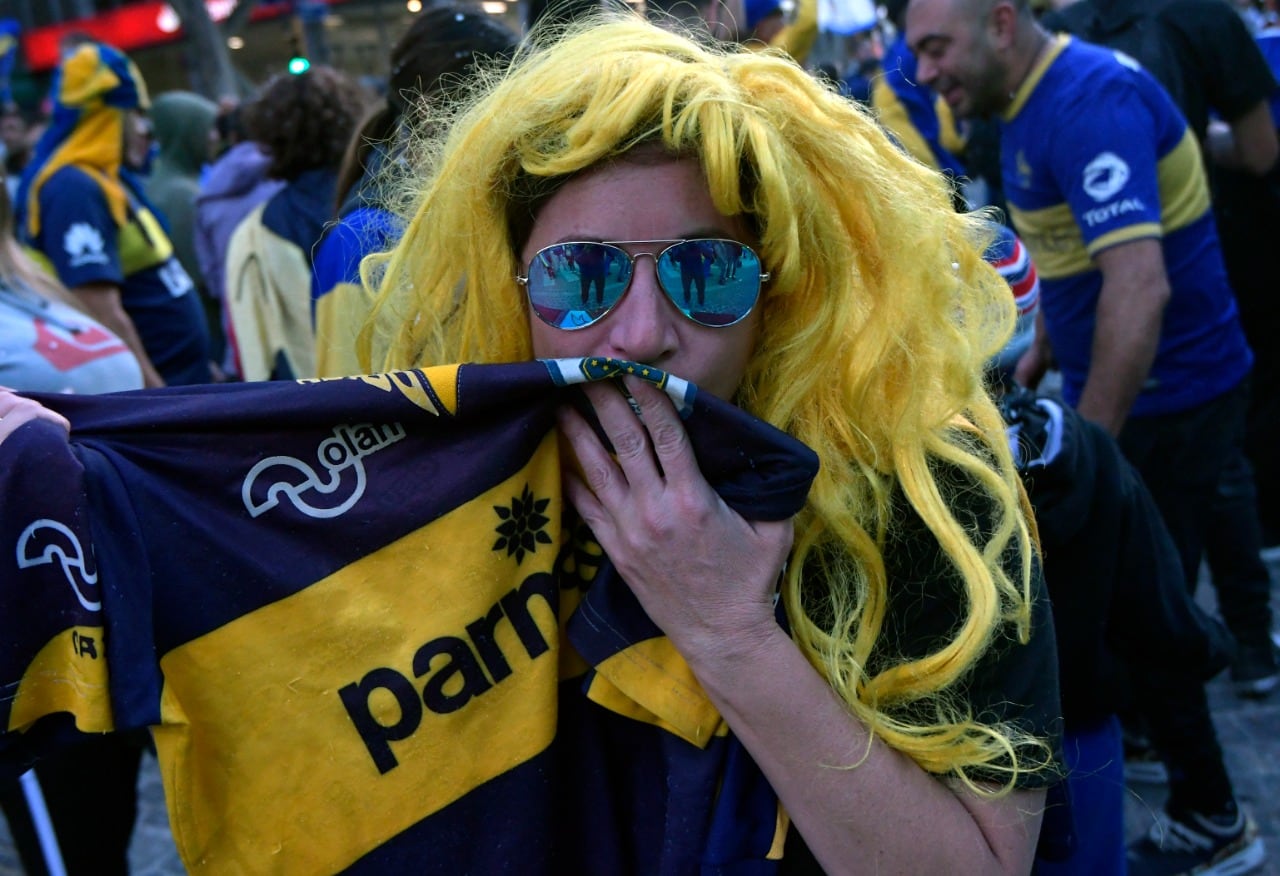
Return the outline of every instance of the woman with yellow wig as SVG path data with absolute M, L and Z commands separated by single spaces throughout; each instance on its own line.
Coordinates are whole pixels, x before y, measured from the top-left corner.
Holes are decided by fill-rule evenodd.
M 566 630 L 547 707 L 556 744 L 522 761 L 532 703 L 492 694 L 481 705 L 518 711 L 483 734 L 413 735 L 426 760 L 392 755 L 426 705 L 441 715 L 512 674 L 491 652 L 506 596 L 466 629 L 495 674 L 457 678 L 477 662 L 468 640 L 443 635 L 410 652 L 424 691 L 383 663 L 340 691 L 342 733 L 298 758 L 273 748 L 271 778 L 286 776 L 307 840 L 268 843 L 280 856 L 219 857 L 197 845 L 193 861 L 333 873 L 306 856 L 347 834 L 379 853 L 351 871 L 441 872 L 692 873 L 793 872 L 815 862 L 830 872 L 1024 872 L 1030 867 L 1055 761 L 1058 705 L 1054 643 L 1029 519 L 999 414 L 982 386 L 982 367 L 1010 335 L 1015 313 L 1007 286 L 982 259 L 986 225 L 954 213 L 942 178 L 905 157 L 861 110 L 821 86 L 780 53 L 713 48 L 623 15 L 544 36 L 524 47 L 512 68 L 421 130 L 438 133 L 407 150 L 421 165 L 399 168 L 405 234 L 393 251 L 365 259 L 362 279 L 378 293 L 359 353 L 369 370 L 601 357 L 684 378 L 809 445 L 821 463 L 806 504 L 794 520 L 744 520 L 707 482 L 715 452 L 767 468 L 777 460 L 747 455 L 741 434 L 692 452 L 696 413 L 686 429 L 666 393 L 632 377 L 584 386 L 587 403 L 559 414 L 565 465 L 549 473 L 572 506 L 553 575 L 517 572 L 550 591 Z M 512 570 L 531 555 L 553 506 L 526 487 L 510 508 L 495 508 Z M 273 840 L 274 817 L 252 818 L 243 806 L 204 820 L 205 798 L 169 803 L 189 830 Z M 375 616 L 376 650 L 398 654 L 426 619 Z M 359 612 L 327 611 L 340 642 L 316 648 L 347 673 Z M 333 715 L 335 695 L 312 669 L 291 679 L 284 700 L 314 699 L 318 715 Z M 473 576 L 427 604 L 455 615 L 493 583 Z M 342 784 L 338 752 L 352 725 L 380 745 L 345 768 L 358 778 Z M 51 411 L 0 392 L 0 433 Z M 597 660 L 574 635 L 574 623 L 629 646 Z M 653 635 L 631 636 L 636 615 L 601 612 L 598 598 L 627 600 Z M 422 551 L 409 558 L 419 575 L 455 582 Z M 229 750 L 190 767 L 203 777 L 237 761 Z M 431 488 L 396 483 L 394 514 Z M 391 799 L 397 809 L 357 831 L 355 822 Z M 351 599 L 377 602 L 363 571 Z M 528 806 L 499 777 L 540 793 Z M 455 660 L 432 675 L 432 658 L 443 647 Z M 254 707 L 252 748 L 269 724 Z M 517 764 L 494 778 L 484 771 L 507 756 Z M 441 461 L 419 460 L 425 485 Z M 776 431 L 744 416 L 736 429 Z M 452 515 L 455 539 L 472 517 Z M 382 828 L 405 810 L 409 827 Z M 562 783 L 604 789 L 592 797 Z M 418 583 L 395 577 L 396 593 Z
M 981 259 L 984 234 L 975 218 L 956 215 L 941 177 L 903 156 L 860 109 L 824 88 L 783 55 L 714 48 L 627 18 L 584 25 L 527 46 L 508 74 L 486 85 L 437 140 L 420 144 L 425 163 L 406 196 L 406 231 L 395 251 L 366 261 L 365 280 L 380 292 L 360 352 L 372 369 L 575 356 L 607 356 L 653 365 L 692 381 L 808 443 L 822 463 L 806 508 L 792 523 L 748 523 L 727 508 L 702 478 L 674 409 L 660 392 L 628 377 L 624 393 L 589 386 L 596 428 L 577 412 L 565 411 L 560 428 L 579 465 L 565 486 L 574 506 L 653 620 L 662 628 L 774 787 L 783 809 L 819 862 L 829 871 L 1018 872 L 1030 867 L 1052 764 L 1058 711 L 1054 649 L 1029 520 L 998 413 L 982 387 L 982 366 L 1008 337 L 1014 317 L 1010 292 Z M 681 269 L 698 258 L 712 261 L 695 296 Z

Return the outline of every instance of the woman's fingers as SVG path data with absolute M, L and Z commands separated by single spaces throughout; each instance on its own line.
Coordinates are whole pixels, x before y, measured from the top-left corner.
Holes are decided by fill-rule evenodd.
M 7 390 L 0 390 L 0 443 L 21 426 L 35 419 L 45 419 L 60 426 L 69 434 L 70 424 L 64 417 L 30 399 L 19 396 Z
M 627 377 L 622 381 L 639 408 L 639 417 L 641 421 L 654 457 L 668 481 L 674 483 L 688 483 L 702 478 L 687 432 L 676 408 L 664 391 L 643 380 Z

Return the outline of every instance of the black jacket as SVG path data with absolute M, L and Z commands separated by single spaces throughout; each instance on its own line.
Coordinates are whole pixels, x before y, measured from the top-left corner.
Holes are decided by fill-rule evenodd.
M 1177 550 L 1144 483 L 1106 432 L 1056 401 L 1016 389 L 1004 397 L 1001 405 L 1021 474 L 1035 512 L 1043 553 L 1043 564 L 1058 643 L 1063 714 L 1068 727 L 1088 724 L 1116 711 L 1124 671 L 1148 666 L 1180 672 L 1197 681 L 1212 677 L 1229 662 L 1232 641 L 1221 624 L 1200 609 L 1187 592 Z

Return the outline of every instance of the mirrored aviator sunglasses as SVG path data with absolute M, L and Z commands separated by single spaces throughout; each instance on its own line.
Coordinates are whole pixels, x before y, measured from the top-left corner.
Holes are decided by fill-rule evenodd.
M 531 308 L 540 320 L 553 327 L 569 331 L 585 328 L 603 319 L 625 295 L 631 283 L 637 259 L 647 256 L 655 260 L 659 286 L 680 312 L 694 322 L 707 327 L 727 327 L 742 321 L 756 305 L 762 283 L 771 277 L 761 270 L 760 256 L 748 246 L 733 240 L 708 238 L 671 241 L 564 242 L 545 247 L 534 254 L 526 275 L 515 280 L 526 288 Z M 620 245 L 670 244 L 660 251 L 629 253 Z

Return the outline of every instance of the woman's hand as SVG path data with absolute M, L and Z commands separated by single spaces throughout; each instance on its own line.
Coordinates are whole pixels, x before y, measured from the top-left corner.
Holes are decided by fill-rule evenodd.
M 641 409 L 638 417 L 614 385 L 596 384 L 584 388 L 617 457 L 613 459 L 584 419 L 573 410 L 562 409 L 560 424 L 581 465 L 584 475 L 565 474 L 567 495 L 648 614 L 692 664 L 700 654 L 722 652 L 729 643 L 745 648 L 777 631 L 773 604 L 778 578 L 792 544 L 793 531 L 791 522 L 748 522 L 727 506 L 710 487 L 697 465 L 688 436 L 672 403 L 663 392 L 640 380 L 626 378 L 625 386 Z
M 0 387 L 0 443 L 22 425 L 35 419 L 45 419 L 57 424 L 69 433 L 71 425 L 65 418 L 32 400 L 18 396 L 6 387 Z
M 944 784 L 870 734 L 774 620 L 773 602 L 777 579 L 794 537 L 790 522 L 748 523 L 722 502 L 698 469 L 688 437 L 673 406 L 658 389 L 627 379 L 626 386 L 641 408 L 639 419 L 613 385 L 592 385 L 585 388 L 617 457 L 614 461 L 579 414 L 565 411 L 560 423 L 582 466 L 582 479 L 566 473 L 567 494 L 646 611 L 683 655 L 717 709 L 763 771 L 815 855 L 829 872 L 844 872 L 860 864 L 887 872 L 991 873 L 1028 871 L 1033 856 L 1044 792 L 1018 792 L 993 802 Z M 921 845 L 924 832 L 938 841 Z

